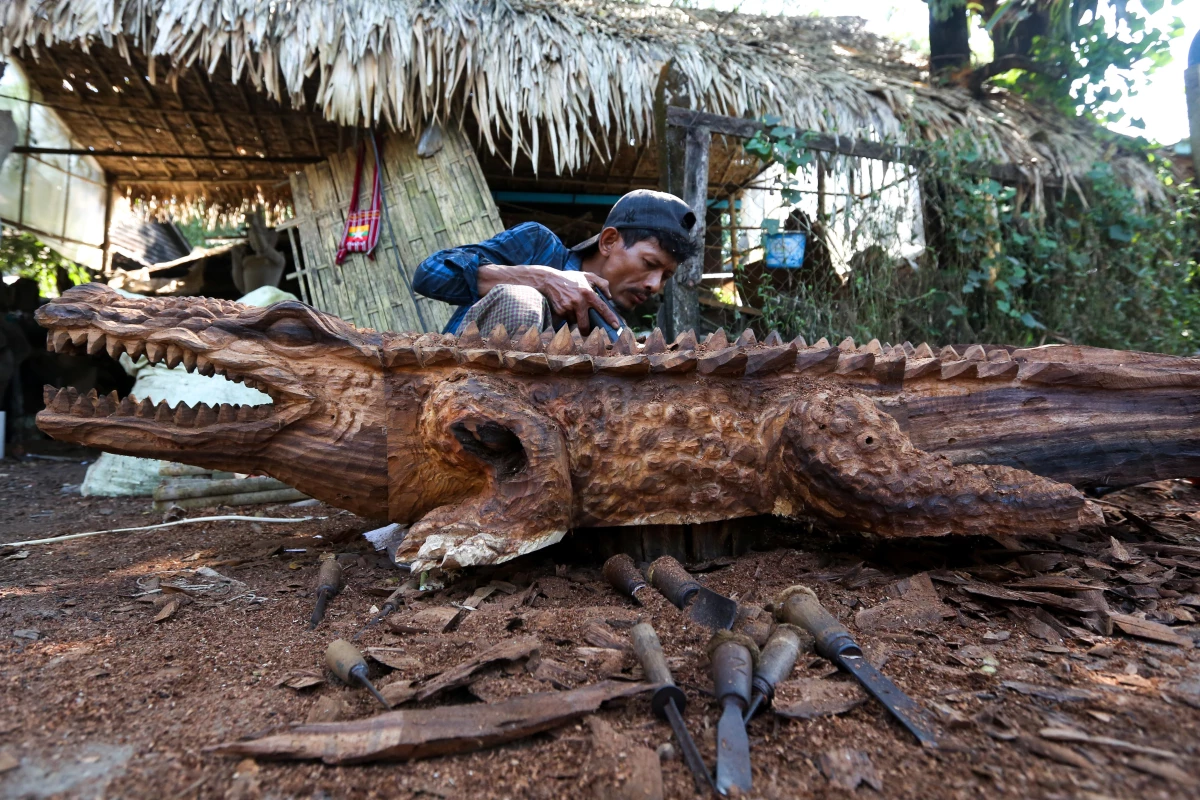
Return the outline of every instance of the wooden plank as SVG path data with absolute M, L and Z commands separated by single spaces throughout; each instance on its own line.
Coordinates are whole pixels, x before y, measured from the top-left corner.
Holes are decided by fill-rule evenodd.
M 868 158 L 884 161 L 919 165 L 925 161 L 925 155 L 918 150 L 898 145 L 890 145 L 872 141 L 814 131 L 806 131 L 808 149 L 846 156 Z M 711 133 L 743 138 L 751 138 L 765 127 L 762 122 L 708 113 L 681 107 L 668 107 L 665 113 L 666 126 L 686 129 L 696 127 L 707 128 Z M 1003 183 L 1030 183 L 1018 165 L 993 163 L 981 166 L 982 172 Z M 1042 185 L 1048 187 L 1062 187 L 1061 179 L 1054 176 L 1043 176 Z

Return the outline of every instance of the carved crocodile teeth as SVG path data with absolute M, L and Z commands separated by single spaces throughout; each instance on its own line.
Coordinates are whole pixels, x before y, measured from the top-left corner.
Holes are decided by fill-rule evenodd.
M 484 347 L 484 342 L 476 323 L 472 320 L 463 330 L 458 336 L 456 342 L 458 348 L 465 349 L 479 349 Z
M 647 339 L 642 352 L 647 355 L 654 355 L 667 352 L 668 347 L 663 334 L 660 328 L 655 327 L 650 335 Z
M 869 353 L 880 357 L 883 353 L 883 347 L 878 339 L 874 338 L 860 349 L 860 352 Z
M 216 423 L 218 419 L 216 412 L 206 404 L 201 403 L 197 406 L 194 423 L 195 427 L 204 427 Z
M 53 402 L 58 390 L 50 384 L 45 384 L 43 388 L 43 405 L 48 408 Z
M 67 387 L 59 390 L 53 399 L 51 406 L 51 411 L 55 413 L 69 413 L 73 400 L 70 393 L 72 390 Z
M 608 337 L 599 327 L 595 327 L 584 342 L 583 351 L 586 354 L 595 357 L 603 357 L 607 355 Z
M 155 408 L 155 414 L 154 418 L 157 423 L 173 423 L 174 414 L 172 409 L 165 400 L 159 402 Z
M 52 349 L 56 352 L 64 352 L 67 348 L 71 341 L 70 335 L 65 331 L 56 331 L 48 341 L 52 340 Z
M 173 369 L 182 363 L 184 352 L 183 348 L 173 344 L 168 344 L 166 352 L 166 363 L 169 369 Z
M 735 342 L 735 346 L 744 347 L 752 347 L 757 344 L 757 339 L 752 329 L 746 328 L 738 337 Z
M 576 355 L 578 351 L 568 325 L 563 325 L 546 348 L 547 355 L 562 356 Z
M 236 420 L 239 422 L 247 422 L 252 421 L 256 418 L 257 413 L 252 406 L 241 405 L 236 408 Z
M 763 341 L 763 345 L 769 347 L 777 347 L 785 345 L 778 331 L 774 330 L 771 330 Z
M 718 328 L 718 330 L 711 334 L 704 340 L 704 344 L 710 352 L 715 351 L 723 350 L 729 346 L 728 338 L 723 328 Z
M 88 330 L 76 330 L 69 333 L 72 345 L 79 347 L 85 347 L 88 337 Z
M 211 377 L 216 373 L 216 366 L 202 356 L 197 359 L 196 372 L 201 375 Z
M 924 342 L 915 348 L 913 355 L 913 359 L 932 359 L 934 356 L 931 346 L 927 343 Z
M 190 350 L 185 350 L 182 359 L 185 370 L 189 373 L 194 372 L 197 361 L 197 354 Z
M 113 337 L 107 337 L 106 350 L 109 356 L 114 360 L 118 360 L 121 355 L 125 353 L 125 347 L 122 341 Z
M 693 351 L 697 348 L 698 344 L 697 338 L 694 330 L 688 330 L 678 335 L 672 345 L 672 349 L 679 352 Z
M 637 354 L 638 347 L 630 329 L 627 326 L 622 328 L 617 340 L 613 346 L 613 356 L 632 356 Z
M 963 358 L 969 361 L 987 361 L 987 356 L 985 349 L 980 345 L 976 344 L 969 347 L 963 355 Z
M 237 421 L 237 414 L 233 407 L 228 404 L 224 403 L 220 405 L 217 415 L 217 422 L 221 424 L 229 424 Z
M 156 364 L 162 361 L 166 352 L 166 348 L 162 343 L 156 342 L 145 342 L 145 354 L 150 364 Z
M 120 401 L 120 402 L 115 413 L 116 416 L 133 416 L 136 412 L 136 403 L 131 396 L 127 396 Z
M 504 326 L 501 324 L 494 327 L 485 344 L 486 348 L 502 351 L 508 348 L 509 340 L 509 336 L 507 331 Z
M 173 424 L 180 427 L 189 427 L 195 422 L 196 416 L 196 410 L 184 402 L 180 402 L 176 408 L 172 420 Z
M 88 331 L 87 338 L 86 351 L 89 356 L 95 356 L 104 350 L 106 342 L 106 338 L 104 334 L 98 331 Z
M 946 345 L 939 351 L 939 358 L 944 362 L 949 362 L 961 360 L 960 354 L 950 345 Z
M 115 412 L 119 399 L 116 391 L 112 391 L 108 395 L 98 398 L 95 404 L 95 415 L 98 417 L 105 417 L 110 416 Z
M 798 335 L 791 343 L 797 350 L 807 349 L 808 347 L 806 340 L 802 335 Z M 827 341 L 824 347 L 828 347 Z
M 128 343 L 126 346 L 126 350 L 131 359 L 136 363 L 139 360 L 146 354 L 146 344 L 142 341 L 138 340 Z
M 72 416 L 87 417 L 93 417 L 95 410 L 95 401 L 92 395 L 95 394 L 94 389 L 90 395 L 82 396 L 78 397 L 73 403 L 70 408 L 70 412 Z
M 153 418 L 155 411 L 155 406 L 148 397 L 140 400 L 137 404 L 134 415 L 138 417 Z
M 543 351 L 540 334 L 536 328 L 530 327 L 521 335 L 515 346 L 515 351 L 527 353 L 535 353 Z
M 811 346 L 813 348 L 823 350 L 830 348 L 830 343 L 826 337 L 821 337 L 818 341 Z

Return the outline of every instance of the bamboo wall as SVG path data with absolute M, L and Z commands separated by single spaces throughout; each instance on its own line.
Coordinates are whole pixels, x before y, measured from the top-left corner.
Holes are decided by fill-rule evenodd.
M 374 260 L 352 252 L 339 268 L 333 261 L 342 237 L 353 184 L 357 146 L 291 175 L 301 261 L 296 270 L 305 302 L 361 327 L 397 331 L 440 331 L 454 310 L 444 303 L 417 296 L 410 291 L 412 275 L 419 263 L 436 250 L 484 240 L 498 233 L 503 226 L 473 149 L 462 131 L 446 131 L 442 149 L 429 158 L 418 157 L 415 137 L 394 135 L 378 136 L 383 172 L 384 203 L 391 225 L 384 221 Z M 373 167 L 368 143 L 359 206 L 369 208 Z

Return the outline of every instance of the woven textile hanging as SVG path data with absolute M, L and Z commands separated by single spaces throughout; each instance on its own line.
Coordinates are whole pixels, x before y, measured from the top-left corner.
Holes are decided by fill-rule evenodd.
M 364 253 L 374 261 L 374 250 L 380 237 L 382 195 L 380 167 L 377 159 L 376 161 L 370 207 L 367 211 L 358 209 L 362 173 L 366 154 L 366 143 L 365 138 L 360 144 L 357 160 L 352 195 L 342 242 L 336 254 L 335 263 L 341 265 L 349 252 Z

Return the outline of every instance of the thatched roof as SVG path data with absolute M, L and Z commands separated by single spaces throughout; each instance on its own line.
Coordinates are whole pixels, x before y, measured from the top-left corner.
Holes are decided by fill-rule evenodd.
M 143 64 L 153 78 L 158 59 L 157 81 L 180 81 L 187 71 L 219 72 L 288 107 L 315 110 L 326 121 L 347 126 L 380 124 L 417 132 L 432 118 L 476 128 L 487 148 L 513 163 L 526 158 L 564 175 L 610 157 L 616 145 L 646 141 L 652 132 L 652 104 L 661 66 L 672 57 L 689 79 L 696 107 L 737 116 L 775 114 L 798 127 L 904 140 L 914 132 L 931 139 L 966 130 L 989 159 L 1020 165 L 1033 183 L 1051 172 L 1069 180 L 1106 154 L 1087 124 L 1042 111 L 998 89 L 979 101 L 963 88 L 929 86 L 921 64 L 894 42 L 868 33 L 854 18 L 763 17 L 615 2 L 512 0 L 291 0 L 7 0 L 0 12 L 0 53 L 35 58 L 38 51 L 70 45 L 94 52 L 108 48 Z M 292 152 L 316 155 L 332 147 L 328 127 L 314 127 L 310 117 L 305 127 L 290 127 Z M 1129 158 L 1117 166 L 1131 182 L 1147 189 L 1155 184 L 1149 170 Z

